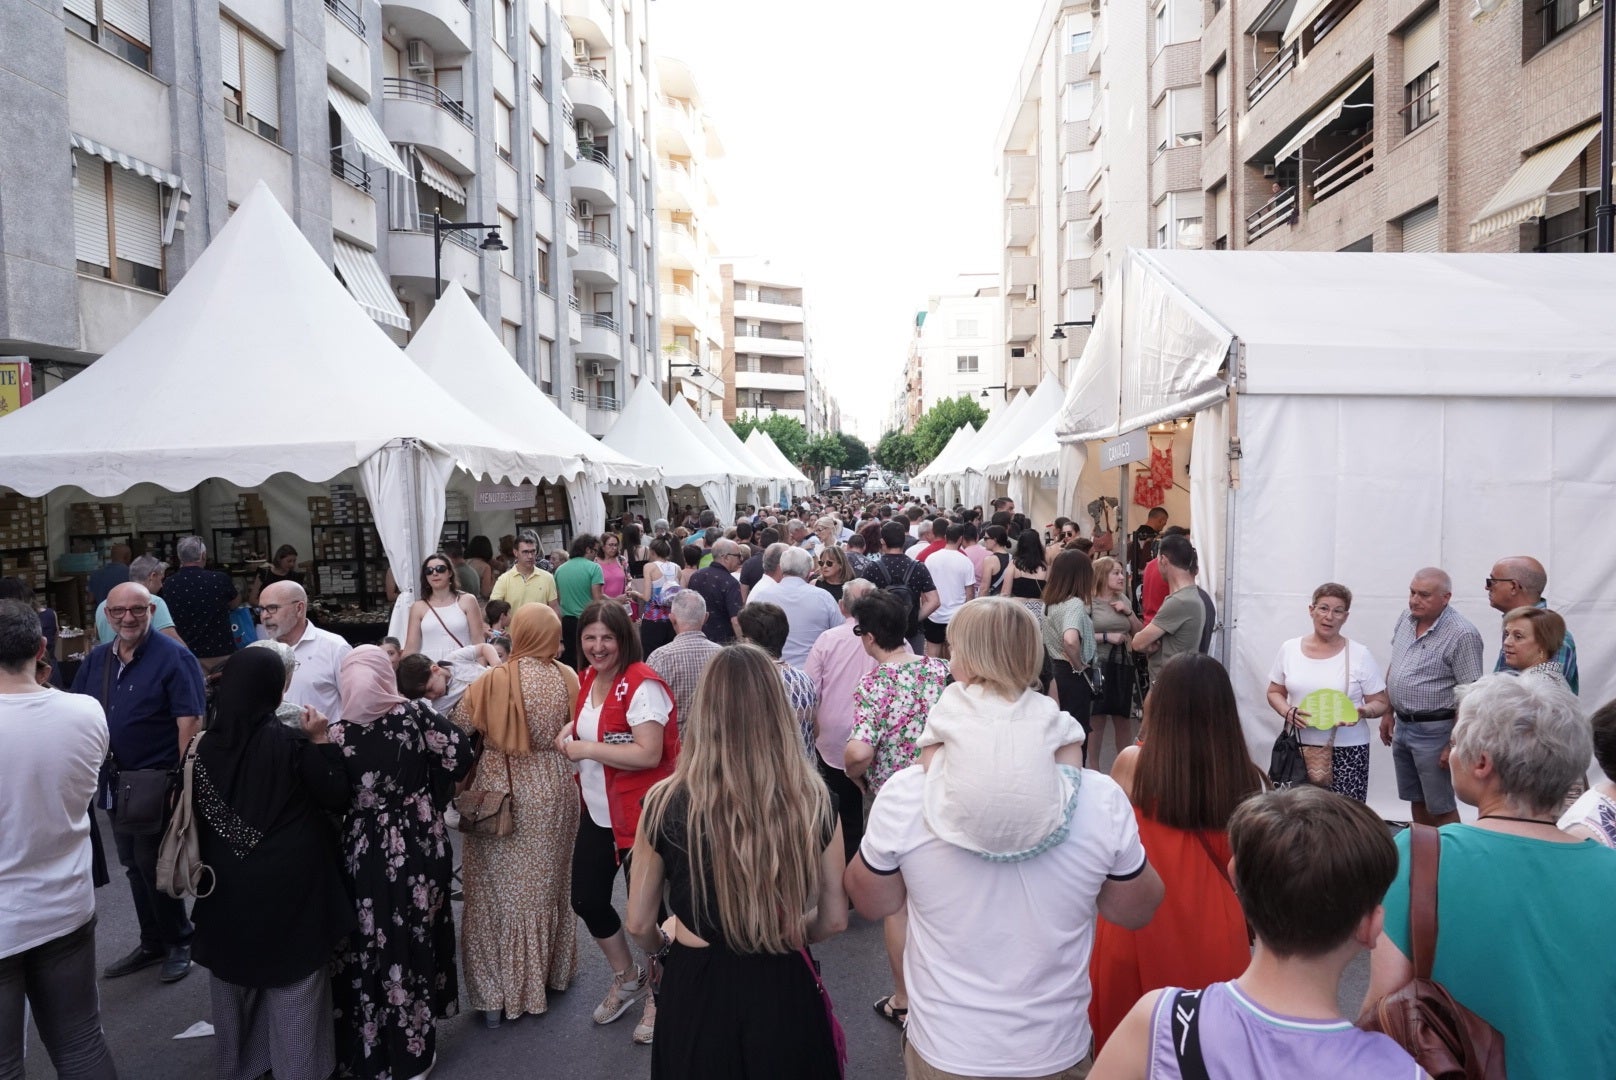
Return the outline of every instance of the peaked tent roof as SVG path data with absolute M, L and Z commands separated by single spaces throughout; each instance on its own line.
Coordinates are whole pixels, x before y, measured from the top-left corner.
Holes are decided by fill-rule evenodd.
M 789 461 L 770 436 L 760 428 L 754 428 L 744 443 L 766 465 L 771 464 L 778 470 L 782 471 L 785 479 L 792 483 L 812 487 L 812 481 Z
M 926 467 L 912 477 L 912 481 L 929 481 L 944 474 L 960 456 L 966 446 L 979 434 L 979 429 L 967 423 L 956 429 L 942 450 Z
M 1021 431 L 1019 417 L 1032 395 L 1021 391 L 1001 410 L 991 415 L 964 453 L 957 460 L 950 462 L 944 475 L 957 476 L 969 472 L 984 473 L 1006 437 L 1006 431 Z
M 512 446 L 545 459 L 549 478 L 583 474 L 596 482 L 643 483 L 660 481 L 660 469 L 633 460 L 598 441 L 577 425 L 521 371 L 458 282 L 451 284 L 404 352 L 446 391 L 508 437 Z
M 615 424 L 602 441 L 608 446 L 632 459 L 659 462 L 663 473 L 663 483 L 670 487 L 693 486 L 726 482 L 730 467 L 679 420 L 662 398 L 660 390 L 648 380 L 642 380 L 629 396 Z
M 212 477 L 251 487 L 282 471 L 319 482 L 357 465 L 396 439 L 412 438 L 450 453 L 471 473 L 517 480 L 544 475 L 542 461 L 502 447 L 505 437 L 450 397 L 407 358 L 350 296 L 263 184 L 259 182 L 172 293 L 116 346 L 71 380 L 0 420 L 0 473 L 9 487 L 33 496 L 70 483 L 98 496 L 113 496 L 142 481 L 183 492 Z M 263 399 L 266 383 L 288 388 L 277 410 L 286 419 L 273 426 L 243 422 L 243 403 Z M 106 417 L 129 417 L 130 423 L 106 423 Z
M 1021 454 L 1046 453 L 1058 460 L 1059 444 L 1055 434 L 1055 425 L 1063 400 L 1062 389 L 1053 375 L 1047 373 L 1018 418 L 1016 425 L 1005 430 L 1003 440 L 991 451 L 994 455 L 986 470 L 989 476 L 997 478 L 1016 472 L 1029 471 L 1017 467 Z
M 773 483 L 786 483 L 790 480 L 774 465 L 762 461 L 736 434 L 720 415 L 712 414 L 705 421 L 706 425 L 722 445 L 726 447 L 737 459 L 758 475 Z
M 669 407 L 677 419 L 711 452 L 726 464 L 726 471 L 737 483 L 750 486 L 770 481 L 768 473 L 749 465 L 725 446 L 698 416 L 683 396 L 675 396 Z

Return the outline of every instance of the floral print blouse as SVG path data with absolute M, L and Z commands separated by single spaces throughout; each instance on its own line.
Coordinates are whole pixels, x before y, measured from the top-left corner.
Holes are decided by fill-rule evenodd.
M 949 677 L 949 663 L 938 658 L 917 657 L 895 662 L 886 662 L 862 677 L 854 691 L 854 724 L 848 739 L 868 743 L 876 753 L 865 777 L 869 792 L 873 797 L 888 778 L 919 759 L 916 742 L 923 731 L 931 707 L 942 693 Z

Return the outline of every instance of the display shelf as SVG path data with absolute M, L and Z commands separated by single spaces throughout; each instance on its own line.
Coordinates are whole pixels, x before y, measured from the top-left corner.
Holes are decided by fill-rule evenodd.
M 470 520 L 456 519 L 445 520 L 440 536 L 439 551 L 450 541 L 458 542 L 463 546 L 469 542 Z
M 37 594 L 43 594 L 49 585 L 49 562 L 48 547 L 41 545 L 28 545 L 15 547 L 0 547 L 0 577 L 19 577 L 28 583 Z
M 268 526 L 253 525 L 249 526 L 220 526 L 212 528 L 212 553 L 215 563 L 232 568 L 243 567 L 249 560 L 243 556 L 254 555 L 260 560 L 267 560 L 270 555 L 270 530 Z
M 351 599 L 363 610 L 370 610 L 376 603 L 385 599 L 385 574 L 387 563 L 379 537 L 372 523 L 354 524 L 311 524 L 311 542 L 314 592 L 320 597 Z
M 135 534 L 142 550 L 135 554 L 149 554 L 167 563 L 177 563 L 175 547 L 179 539 L 192 534 L 190 530 L 151 530 L 141 529 Z

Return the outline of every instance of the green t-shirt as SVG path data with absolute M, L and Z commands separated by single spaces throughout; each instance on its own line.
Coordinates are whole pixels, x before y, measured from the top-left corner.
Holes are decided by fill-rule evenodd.
M 1616 852 L 1590 839 L 1574 845 L 1529 839 L 1459 824 L 1443 827 L 1438 885 L 1438 936 L 1433 975 L 1454 997 L 1503 1033 L 1509 1080 L 1554 1080 L 1611 1075 L 1616 1049 L 1616 940 L 1610 932 L 1611 897 L 1616 896 Z M 1395 840 L 1400 856 L 1399 871 L 1384 900 L 1385 933 L 1409 957 L 1409 832 L 1405 829 Z
M 1163 631 L 1159 648 L 1148 656 L 1149 671 L 1153 678 L 1158 674 L 1163 664 L 1174 656 L 1198 651 L 1205 620 L 1205 610 L 1196 587 L 1191 585 L 1170 593 L 1150 623 Z
M 598 563 L 588 558 L 570 558 L 554 572 L 562 615 L 576 617 L 593 601 L 592 586 L 604 586 L 604 575 Z

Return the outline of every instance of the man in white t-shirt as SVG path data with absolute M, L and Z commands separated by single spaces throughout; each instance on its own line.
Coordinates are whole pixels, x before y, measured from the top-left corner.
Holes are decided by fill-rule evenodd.
M 1017 862 L 993 862 L 936 837 L 924 818 L 925 770 L 917 764 L 897 772 L 882 788 L 873 805 L 861 846 L 843 879 L 861 917 L 881 919 L 906 907 L 910 918 L 903 966 L 909 1001 L 905 1057 L 909 1077 L 1083 1077 L 1089 1065 L 1089 965 L 1096 912 L 1122 927 L 1137 929 L 1147 924 L 1164 895 L 1161 880 L 1146 858 L 1129 801 L 1118 785 L 1100 773 L 1082 770 L 1067 837 L 1043 853 Z
M 266 635 L 291 647 L 298 663 L 284 697 L 287 702 L 315 707 L 333 723 L 342 720 L 342 707 L 338 681 L 341 662 L 353 648 L 346 640 L 309 622 L 307 616 L 307 593 L 297 582 L 281 581 L 264 588 L 260 594 L 261 625 Z
M 946 527 L 944 546 L 932 553 L 925 562 L 937 591 L 939 606 L 923 622 L 926 656 L 948 658 L 949 652 L 946 637 L 947 626 L 957 611 L 976 595 L 977 571 L 970 558 L 960 550 L 968 526 L 954 522 Z
M 96 978 L 90 805 L 110 739 L 101 707 L 93 697 L 63 693 L 36 682 L 36 662 L 45 658 L 46 646 L 37 613 L 20 601 L 0 599 L 0 823 L 0 925 L 0 1075 L 22 1076 L 26 1001 L 58 1076 L 113 1077 L 116 1072 L 101 1029 Z

